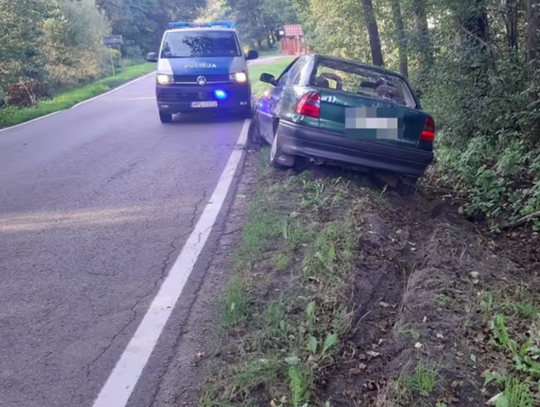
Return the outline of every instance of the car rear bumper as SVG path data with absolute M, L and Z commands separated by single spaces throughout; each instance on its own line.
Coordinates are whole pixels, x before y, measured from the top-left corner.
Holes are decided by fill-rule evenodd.
M 302 156 L 320 159 L 331 162 L 347 164 L 400 173 L 418 177 L 422 176 L 429 165 L 433 160 L 433 152 L 406 147 L 402 148 L 379 142 L 346 139 L 343 134 L 287 122 L 280 122 L 278 131 L 281 150 L 284 154 Z
M 229 110 L 251 110 L 251 86 L 247 84 L 242 85 L 229 83 L 227 84 L 201 86 L 195 85 L 180 85 L 156 86 L 156 98 L 159 110 L 165 113 L 177 113 L 190 111 Z M 217 107 L 209 108 L 192 108 L 192 102 L 202 102 L 205 101 L 217 101 Z M 219 100 L 214 93 L 218 89 L 224 91 L 227 95 L 226 99 Z

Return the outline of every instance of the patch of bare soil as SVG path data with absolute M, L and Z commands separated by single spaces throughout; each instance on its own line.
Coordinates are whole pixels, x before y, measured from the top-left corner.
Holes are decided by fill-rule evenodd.
M 406 198 L 390 193 L 362 216 L 368 231 L 358 241 L 359 260 L 354 276 L 354 289 L 350 297 L 357 310 L 355 328 L 350 339 L 349 360 L 338 367 L 335 375 L 324 390 L 336 405 L 350 406 L 354 405 L 387 407 L 427 405 L 434 406 L 477 406 L 485 404 L 487 395 L 498 393 L 498 388 L 484 389 L 484 380 L 489 371 L 512 372 L 511 355 L 495 345 L 489 319 L 481 312 L 485 304 L 482 295 L 521 289 L 524 278 L 531 293 L 536 293 L 538 286 L 538 245 L 530 244 L 524 232 L 502 235 L 495 242 L 482 226 L 478 227 L 459 215 L 457 206 L 435 199 L 427 199 L 418 194 Z M 433 389 L 427 389 L 419 382 L 419 362 L 425 371 L 434 373 Z M 533 294 L 526 301 L 536 302 Z M 535 242 L 538 236 L 527 235 Z M 509 295 L 505 300 L 511 301 L 515 296 Z

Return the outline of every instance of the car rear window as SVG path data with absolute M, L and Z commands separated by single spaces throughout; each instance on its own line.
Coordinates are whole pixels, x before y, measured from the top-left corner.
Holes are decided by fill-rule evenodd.
M 202 57 L 232 57 L 241 56 L 241 54 L 236 35 L 233 31 L 185 31 L 181 32 L 171 32 L 166 35 L 163 44 L 161 58 L 179 58 Z
M 398 104 L 412 108 L 416 108 L 416 102 L 408 85 L 400 77 L 370 69 L 353 63 L 349 63 L 345 61 L 327 60 L 322 59 L 318 63 L 312 85 L 321 88 L 325 88 L 355 94 L 362 95 Z

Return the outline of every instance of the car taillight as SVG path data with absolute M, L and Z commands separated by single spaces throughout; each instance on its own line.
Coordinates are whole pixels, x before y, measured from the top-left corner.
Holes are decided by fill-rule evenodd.
M 320 107 L 321 95 L 316 92 L 311 92 L 304 95 L 298 102 L 296 106 L 296 113 L 306 116 L 316 118 L 320 118 Z
M 426 121 L 426 123 L 422 132 L 420 139 L 422 141 L 429 142 L 433 142 L 435 135 L 435 123 L 433 118 L 429 117 Z

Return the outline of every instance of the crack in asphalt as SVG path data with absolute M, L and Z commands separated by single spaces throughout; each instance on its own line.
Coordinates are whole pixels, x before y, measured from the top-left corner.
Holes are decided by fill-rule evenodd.
M 170 249 L 162 263 L 160 270 L 159 277 L 153 281 L 153 285 L 150 289 L 137 299 L 133 305 L 128 309 L 133 313 L 130 319 L 113 335 L 108 344 L 95 358 L 82 368 L 85 373 L 86 380 L 88 380 L 91 374 L 92 366 L 100 360 L 103 356 L 113 345 L 116 340 L 137 318 L 137 313 L 136 308 L 151 294 L 152 294 L 166 275 L 167 270 L 171 262 L 173 254 L 178 251 L 178 241 L 184 237 L 193 233 L 198 215 L 199 209 L 206 199 L 207 195 L 207 191 L 203 189 L 203 196 L 195 203 L 192 215 L 190 221 L 189 232 L 177 236 L 169 245 Z M 73 400 L 77 395 L 78 390 L 86 383 L 81 383 L 73 392 L 71 399 Z M 181 215 L 181 211 L 177 211 L 177 215 L 173 221 L 177 222 Z M 199 242 L 200 240 L 200 233 L 199 235 Z

